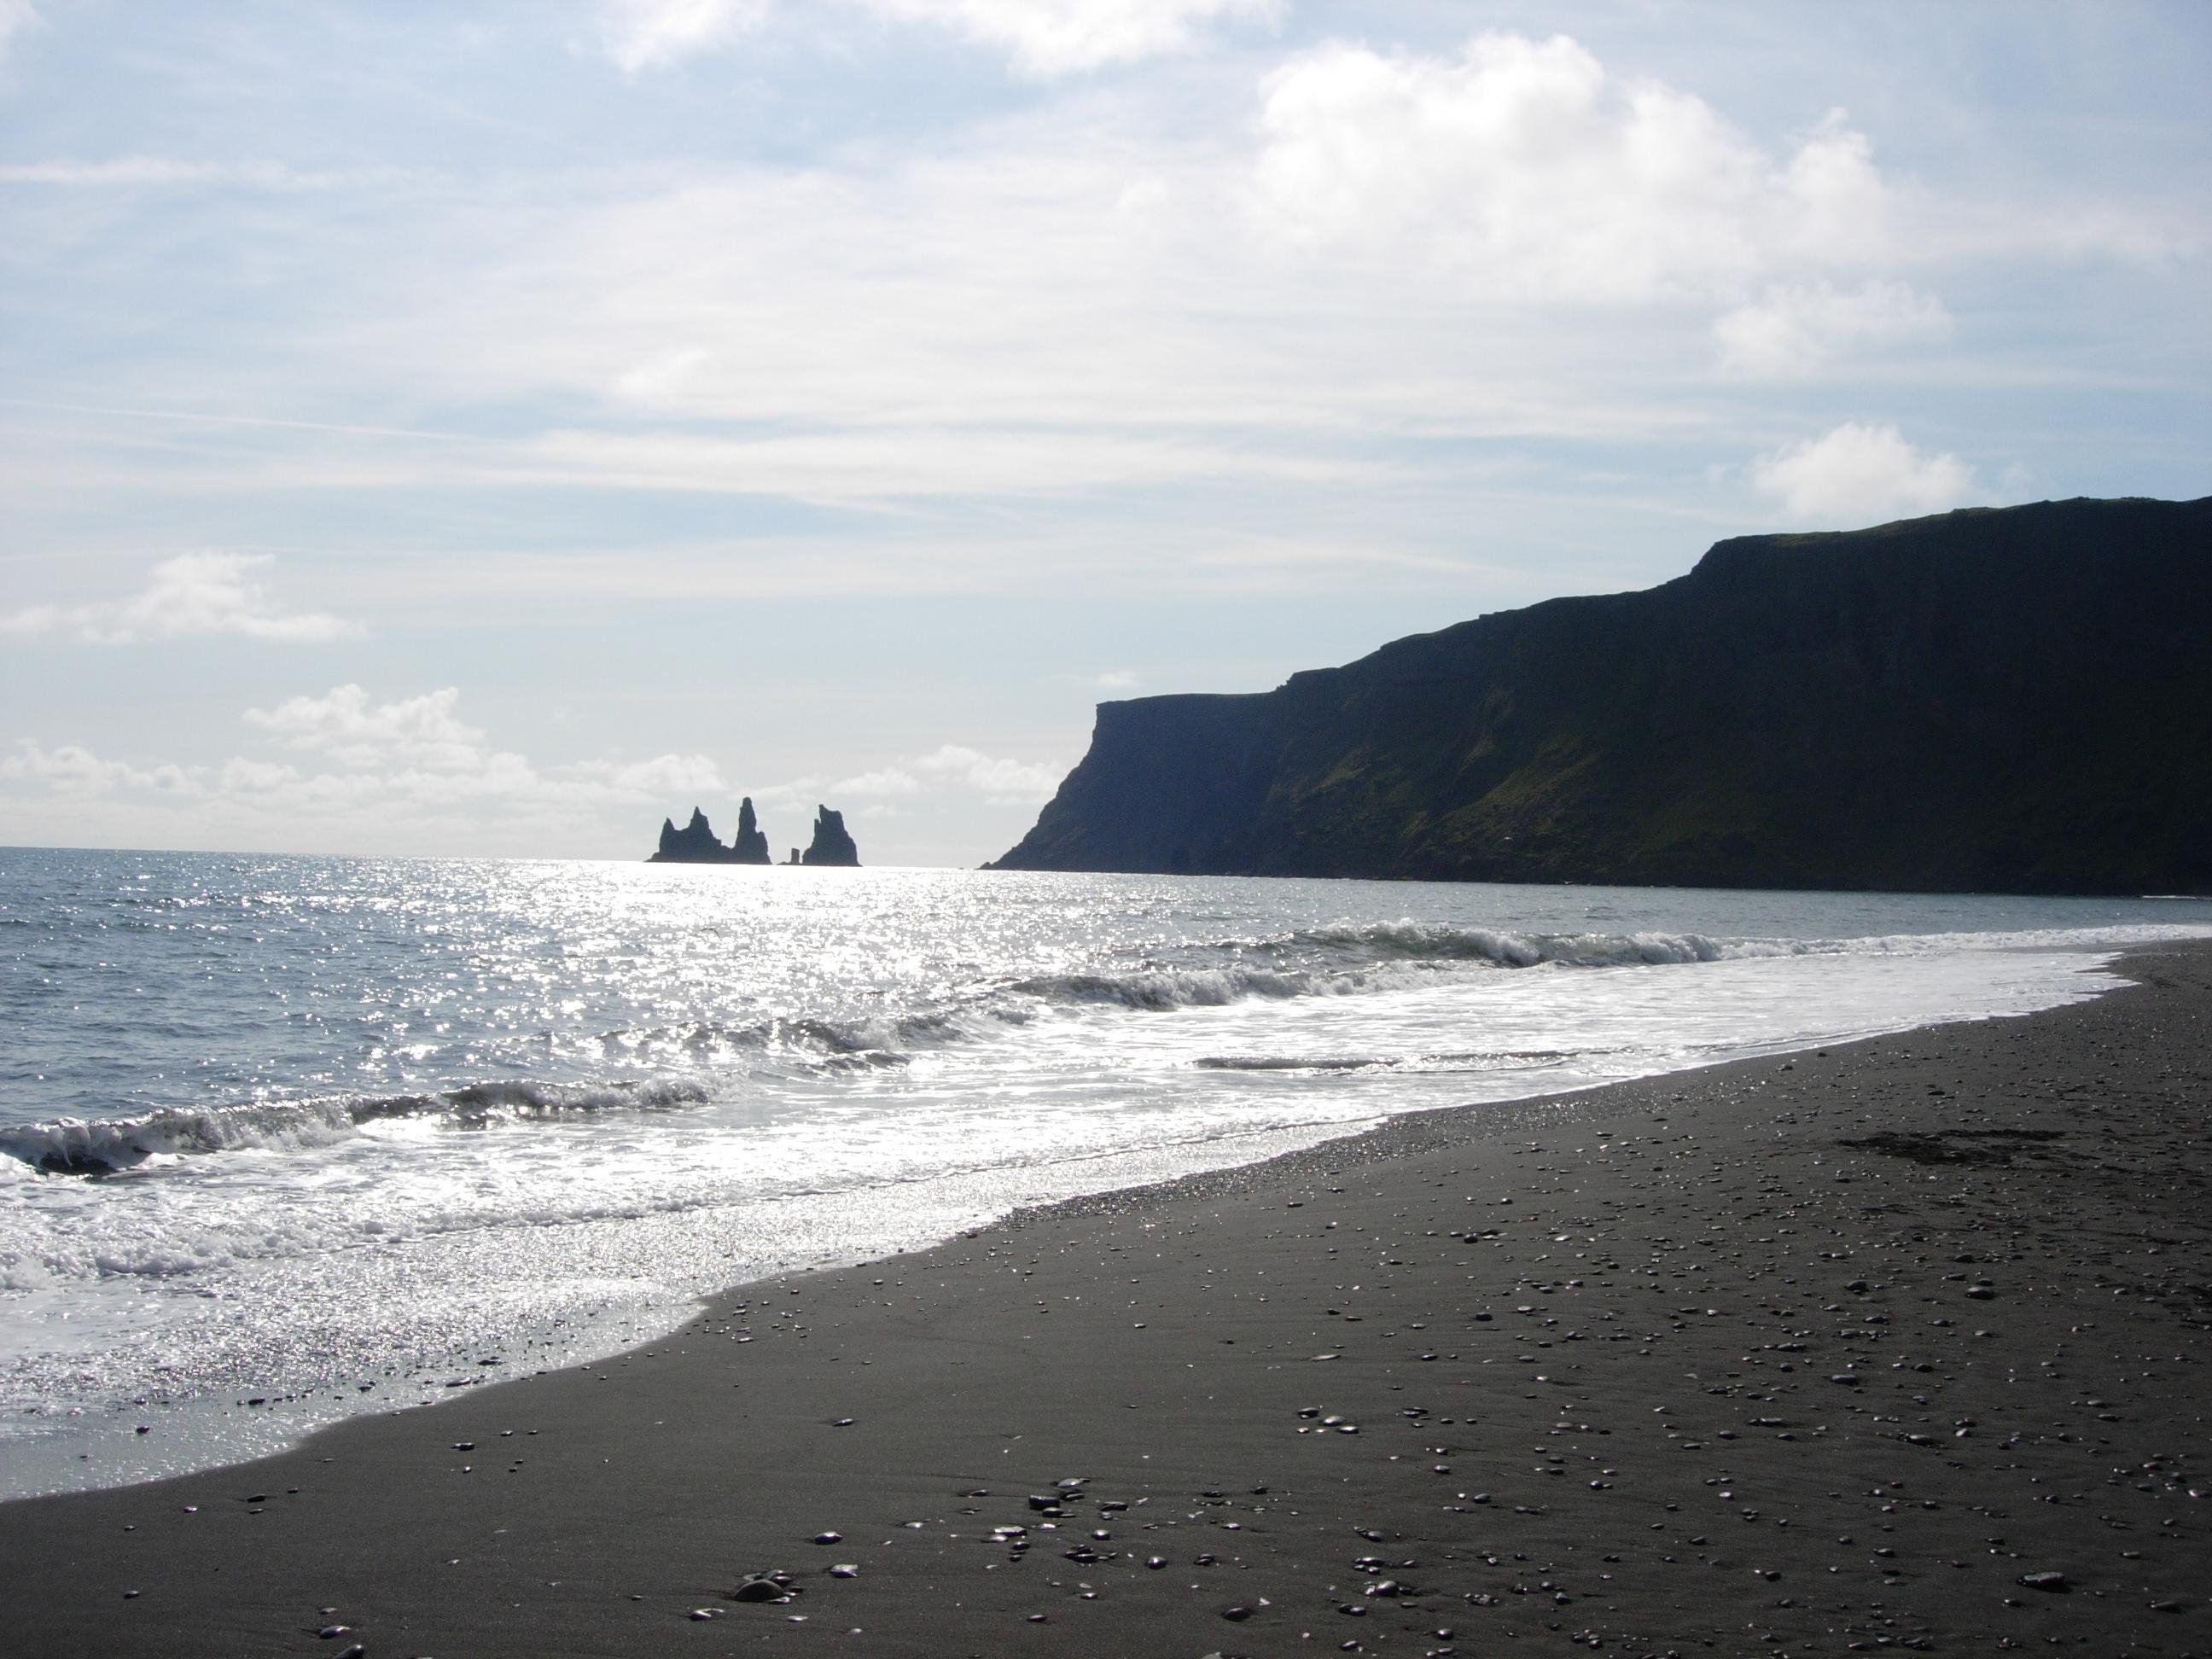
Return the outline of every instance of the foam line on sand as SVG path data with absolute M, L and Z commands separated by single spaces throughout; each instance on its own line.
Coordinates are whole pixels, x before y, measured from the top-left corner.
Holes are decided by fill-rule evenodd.
M 2212 1226 L 2204 1124 L 2212 1099 L 2212 947 L 2136 952 L 2124 989 L 2027 1018 L 1954 1025 L 1501 1108 L 1429 1115 L 1257 1167 L 1030 1212 L 918 1255 L 733 1290 L 675 1337 L 619 1359 L 477 1390 L 436 1407 L 349 1422 L 264 1462 L 134 1487 L 0 1504 L 10 1651 L 28 1655 L 848 1655 L 1768 1654 L 2212 1651 Z

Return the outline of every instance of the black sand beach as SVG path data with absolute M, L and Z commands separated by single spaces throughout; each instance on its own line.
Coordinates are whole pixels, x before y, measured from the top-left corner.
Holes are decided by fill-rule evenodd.
M 2212 947 L 2136 953 L 2131 986 L 2088 1005 L 1645 1081 L 1512 1109 L 1434 1114 L 1254 1169 L 1036 1212 L 915 1256 L 745 1287 L 651 1351 L 330 1431 L 286 1456 L 151 1486 L 0 1505 L 0 1547 L 12 1574 L 4 1647 L 16 1655 L 848 1655 L 1826 1654 L 1875 1650 L 2212 1653 L 2212 1224 L 2203 1121 L 2212 1100 Z M 771 1583 L 733 1600 L 750 1574 L 788 1572 L 788 1601 Z

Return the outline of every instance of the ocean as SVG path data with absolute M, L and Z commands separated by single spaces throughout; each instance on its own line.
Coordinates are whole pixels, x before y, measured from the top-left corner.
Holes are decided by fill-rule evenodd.
M 350 1413 L 408 1407 L 508 1376 L 605 1356 L 666 1335 L 708 1291 L 775 1271 L 869 1259 L 945 1237 L 1015 1207 L 1267 1158 L 1410 1111 L 1502 1102 L 1949 1020 L 2011 1016 L 2099 994 L 2122 946 L 2212 933 L 2212 902 L 1799 893 L 0 849 L 0 1496 L 125 1482 L 249 1458 Z

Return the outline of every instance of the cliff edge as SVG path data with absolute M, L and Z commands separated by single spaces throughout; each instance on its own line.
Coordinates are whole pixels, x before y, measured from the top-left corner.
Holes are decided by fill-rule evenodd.
M 1341 668 L 1303 672 L 1264 695 L 1156 696 L 1099 705 L 1091 750 L 999 868 L 1836 889 L 2103 893 L 2212 890 L 2212 498 L 2189 502 L 2080 500 L 1966 511 L 1848 532 L 1740 538 L 1716 544 L 1688 574 L 1645 592 L 1554 600 L 1399 641 Z

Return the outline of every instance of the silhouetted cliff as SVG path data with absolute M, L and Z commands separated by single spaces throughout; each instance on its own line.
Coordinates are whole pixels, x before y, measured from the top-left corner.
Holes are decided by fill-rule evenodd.
M 2189 502 L 2083 500 L 1957 513 L 1853 532 L 1742 538 L 1717 544 L 1688 574 L 1644 592 L 1560 599 L 1399 641 L 1344 667 L 1300 673 L 1266 695 L 1159 696 L 1100 705 L 1091 749 L 1028 834 L 995 867 L 1846 889 L 2115 892 L 2212 890 L 2212 499 Z
M 738 830 L 731 849 L 734 862 L 768 866 L 773 861 L 766 835 L 759 829 L 752 800 L 749 796 L 742 798 Z
M 671 819 L 665 819 L 656 852 L 647 860 L 652 862 L 719 863 L 738 861 L 731 849 L 723 846 L 715 836 L 702 810 L 696 806 L 688 825 L 679 830 Z
M 802 858 L 805 865 L 857 867 L 860 862 L 855 842 L 845 827 L 841 812 L 819 805 L 811 840 Z
M 679 830 L 671 820 L 665 820 L 657 850 L 647 861 L 654 862 L 767 865 L 772 862 L 766 836 L 758 827 L 752 800 L 747 796 L 741 802 L 738 831 L 733 845 L 726 847 L 715 837 L 703 811 L 696 807 L 686 827 Z

